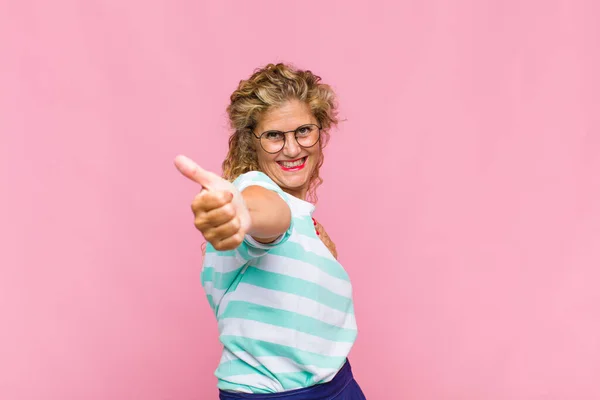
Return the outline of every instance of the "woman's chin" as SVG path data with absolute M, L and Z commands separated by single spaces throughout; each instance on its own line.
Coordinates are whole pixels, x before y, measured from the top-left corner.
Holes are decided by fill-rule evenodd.
M 280 185 L 284 190 L 287 189 L 291 191 L 301 191 L 308 186 L 308 180 L 300 177 L 298 177 L 298 179 L 287 177 L 285 178 L 280 180 Z
M 285 180 L 282 182 L 282 186 L 286 188 L 297 190 L 307 186 L 308 182 L 305 180 Z

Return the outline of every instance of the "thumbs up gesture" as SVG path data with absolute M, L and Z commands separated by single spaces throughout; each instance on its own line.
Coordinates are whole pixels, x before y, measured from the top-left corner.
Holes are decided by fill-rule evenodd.
M 176 167 L 184 176 L 200 185 L 201 190 L 194 198 L 191 206 L 195 217 L 195 226 L 203 235 L 206 240 L 217 250 L 222 251 L 235 249 L 241 244 L 250 227 L 250 215 L 240 192 L 228 181 L 211 172 L 205 170 L 188 158 L 180 155 L 175 158 L 174 162 Z

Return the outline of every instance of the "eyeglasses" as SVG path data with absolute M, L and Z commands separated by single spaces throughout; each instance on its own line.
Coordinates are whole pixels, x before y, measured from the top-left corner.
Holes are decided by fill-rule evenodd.
M 265 152 L 272 154 L 277 153 L 283 149 L 285 145 L 287 133 L 294 132 L 297 143 L 304 148 L 309 148 L 315 145 L 319 141 L 321 128 L 314 124 L 306 124 L 299 127 L 294 130 L 285 132 L 273 130 L 263 132 L 259 137 L 253 133 L 256 138 L 260 140 L 261 146 Z

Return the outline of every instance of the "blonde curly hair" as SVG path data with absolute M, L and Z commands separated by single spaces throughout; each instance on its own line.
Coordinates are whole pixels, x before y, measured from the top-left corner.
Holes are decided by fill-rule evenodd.
M 338 124 L 336 97 L 331 87 L 321 82 L 321 78 L 308 70 L 300 70 L 288 64 L 280 63 L 268 65 L 255 71 L 249 79 L 240 81 L 238 88 L 232 93 L 227 111 L 232 131 L 229 141 L 229 149 L 226 157 L 222 164 L 224 178 L 232 181 L 245 172 L 260 170 L 258 163 L 256 151 L 252 139 L 252 132 L 262 115 L 268 110 L 279 106 L 288 101 L 294 99 L 304 102 L 309 106 L 321 129 L 321 138 L 319 144 L 322 150 L 326 145 L 329 139 L 329 130 Z M 313 202 L 317 202 L 316 189 L 323 181 L 319 174 L 319 170 L 323 163 L 323 154 L 310 178 L 307 199 Z

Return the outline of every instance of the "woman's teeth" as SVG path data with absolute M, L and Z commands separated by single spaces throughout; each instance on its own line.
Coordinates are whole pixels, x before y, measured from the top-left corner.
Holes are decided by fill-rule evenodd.
M 300 166 L 304 163 L 305 159 L 306 158 L 303 158 L 292 162 L 284 161 L 280 161 L 280 164 L 286 168 L 292 168 Z

